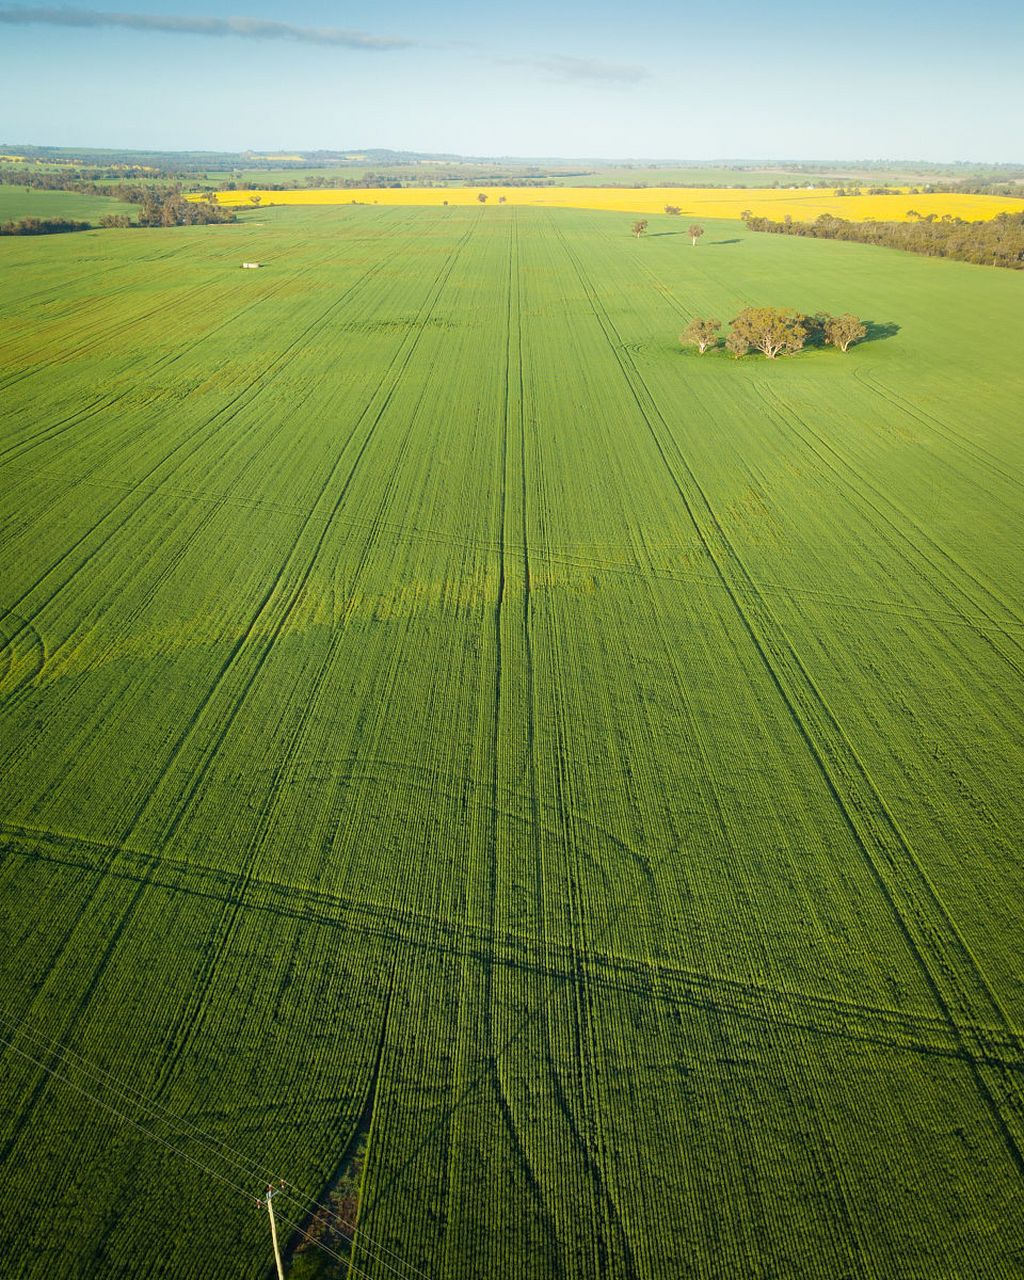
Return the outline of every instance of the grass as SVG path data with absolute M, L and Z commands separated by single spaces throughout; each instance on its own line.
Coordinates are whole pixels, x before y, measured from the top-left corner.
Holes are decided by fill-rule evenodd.
M 444 1277 L 1007 1276 L 1020 1272 L 1022 942 L 1020 830 L 1022 611 L 1019 275 L 859 246 L 756 235 L 713 221 L 697 248 L 663 215 L 637 243 L 623 215 L 534 209 L 265 209 L 234 225 L 1 243 L 2 536 L 3 1020 L 0 1249 L 9 1275 L 265 1277 L 270 1259 L 266 1217 L 252 1205 L 271 1169 L 322 1199 L 363 1141 L 355 1264 L 364 1274 Z M 683 356 L 675 335 L 693 314 L 728 318 L 750 303 L 859 313 L 891 337 L 773 362 Z M 197 1168 L 85 1094 L 175 1144 Z M 310 1205 L 280 1198 L 282 1214 L 301 1223 Z
M 7 185 L 0 185 L 0 222 L 28 217 L 49 218 L 65 218 L 97 223 L 106 214 L 129 214 L 134 221 L 137 211 L 135 206 L 119 200 L 70 192 L 28 189 Z

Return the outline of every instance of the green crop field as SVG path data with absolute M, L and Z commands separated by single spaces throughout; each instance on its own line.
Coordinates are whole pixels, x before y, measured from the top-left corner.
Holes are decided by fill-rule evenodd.
M 0 1248 L 4 1278 L 264 1279 L 273 1269 L 267 1214 L 253 1203 L 272 1174 L 288 1181 L 275 1200 L 293 1277 L 579 1280 L 1024 1277 L 1024 863 L 1020 857 L 1024 642 L 1022 274 L 713 224 L 695 249 L 675 218 L 655 217 L 639 242 L 622 214 L 514 209 L 265 209 L 234 225 L 0 241 L 0 548 L 0 860 L 3 961 L 0 1007 Z M 682 354 L 675 335 L 694 314 L 730 318 L 749 303 L 855 313 L 873 322 L 871 342 L 770 361 Z M 350 1175 L 354 1248 L 295 1253 L 315 1207 Z
M 0 185 L 0 222 L 28 217 L 57 218 L 96 222 L 103 216 L 111 214 L 128 214 L 134 221 L 137 211 L 136 206 L 122 200 L 72 192 L 30 189 L 8 185 Z M 6 289 L 0 296 L 6 304 Z

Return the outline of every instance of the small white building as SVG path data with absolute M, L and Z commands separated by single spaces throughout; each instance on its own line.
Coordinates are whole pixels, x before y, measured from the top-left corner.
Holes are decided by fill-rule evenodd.
M 243 269 L 256 269 L 261 268 L 263 264 L 258 262 L 243 262 L 241 265 Z

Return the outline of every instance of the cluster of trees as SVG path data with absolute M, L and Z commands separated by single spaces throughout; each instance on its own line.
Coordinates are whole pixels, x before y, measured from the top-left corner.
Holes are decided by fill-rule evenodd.
M 227 223 L 237 221 L 233 210 L 217 205 L 213 200 L 189 201 L 179 194 L 173 194 L 162 197 L 154 192 L 141 205 L 138 215 L 138 225 L 148 227 L 163 227 L 187 225 L 202 225 L 216 223 Z
M 790 309 L 771 307 L 747 307 L 730 322 L 730 330 L 723 343 L 720 334 L 723 322 L 714 318 L 694 318 L 679 336 L 682 346 L 695 346 L 701 355 L 721 344 L 732 357 L 739 358 L 753 350 L 762 352 L 769 360 L 801 350 L 806 346 L 831 345 L 844 352 L 867 336 L 867 326 L 853 314 L 834 316 L 824 313 L 808 315 Z
M 881 245 L 932 256 L 946 257 L 978 264 L 1024 269 L 1024 213 L 1015 214 L 1003 213 L 988 221 L 970 222 L 948 215 L 938 218 L 933 214 L 923 217 L 912 209 L 907 211 L 910 220 L 905 222 L 873 220 L 853 222 L 824 213 L 812 222 L 793 221 L 789 216 L 780 222 L 760 217 L 746 218 L 747 228 L 754 231 Z
M 54 234 L 90 230 L 92 225 L 87 221 L 78 221 L 61 218 L 42 219 L 35 217 L 26 217 L 19 220 L 10 220 L 0 224 L 0 236 L 21 236 Z

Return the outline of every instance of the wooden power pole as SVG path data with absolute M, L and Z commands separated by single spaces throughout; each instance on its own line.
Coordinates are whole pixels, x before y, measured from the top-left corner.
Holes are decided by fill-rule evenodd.
M 268 1213 L 277 1271 L 278 1280 L 285 1280 L 284 1270 L 276 1228 L 276 1224 L 272 1201 L 274 1196 L 281 1186 L 276 1188 L 271 1185 L 267 1189 L 265 1196 L 260 1203 L 265 1203 Z

